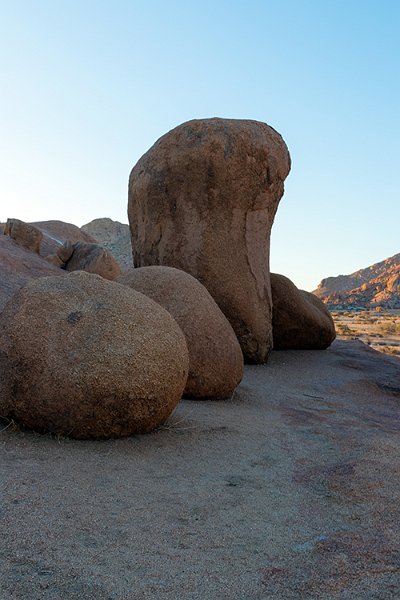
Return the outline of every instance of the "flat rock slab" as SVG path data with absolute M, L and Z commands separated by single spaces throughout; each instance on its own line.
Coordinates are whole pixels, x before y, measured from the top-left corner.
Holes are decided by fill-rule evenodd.
M 398 599 L 400 586 L 399 485 L 400 455 L 400 361 L 377 353 L 358 342 L 336 342 L 327 351 L 289 351 L 272 353 L 268 365 L 247 367 L 245 378 L 230 402 L 183 401 L 167 425 L 155 433 L 117 441 L 79 442 L 5 429 L 0 435 L 1 526 L 0 541 L 0 599 L 23 599 L 172 600 L 241 599 Z

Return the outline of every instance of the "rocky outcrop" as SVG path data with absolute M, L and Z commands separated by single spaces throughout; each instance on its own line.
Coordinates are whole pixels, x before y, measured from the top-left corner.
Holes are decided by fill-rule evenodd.
M 265 362 L 272 345 L 271 292 L 269 274 L 269 245 L 270 231 L 279 202 L 284 190 L 284 181 L 290 169 L 290 157 L 282 137 L 268 125 L 255 121 L 216 119 L 188 121 L 163 136 L 137 163 L 130 175 L 128 213 L 132 237 L 134 264 L 138 266 L 163 265 L 176 267 L 190 273 L 206 287 L 230 322 L 237 336 L 246 359 L 252 362 Z
M 53 275 L 64 275 L 65 272 L 51 265 L 42 258 L 36 253 L 18 244 L 16 241 L 5 235 L 0 235 L 0 313 L 5 305 L 20 288 L 31 279 L 41 277 Z
M 73 244 L 69 240 L 57 249 L 57 254 L 46 256 L 45 260 L 53 265 L 70 272 L 80 270 L 99 275 L 106 279 L 113 280 L 117 278 L 121 273 L 121 269 L 118 263 L 111 253 L 100 245 L 96 243 L 77 242 Z
M 329 277 L 322 280 L 318 287 L 313 293 L 319 297 L 330 309 L 342 309 L 361 308 L 370 309 L 378 307 L 396 309 L 400 309 L 400 253 L 371 266 L 348 275 L 341 275 L 337 277 Z
M 105 279 L 114 280 L 120 275 L 121 269 L 116 260 L 109 251 L 98 244 L 93 243 L 77 242 L 71 246 L 68 244 L 60 249 L 58 257 L 67 256 L 72 248 L 72 253 L 66 262 L 64 268 L 68 271 L 74 271 L 81 270 L 100 275 Z
M 98 218 L 82 226 L 81 230 L 93 237 L 98 243 L 111 252 L 123 270 L 130 269 L 133 265 L 131 241 L 129 225 L 118 222 L 108 218 Z
M 243 355 L 233 329 L 205 287 L 189 274 L 174 268 L 157 266 L 132 269 L 124 274 L 117 281 L 146 295 L 167 309 L 181 328 L 185 336 L 189 352 L 189 374 L 184 393 L 185 397 L 200 399 L 224 399 L 230 397 L 243 377 Z
M 2 396 L 3 415 L 13 419 L 25 426 L 41 432 L 46 431 L 78 438 L 97 438 L 118 437 L 151 431 L 165 421 L 179 401 L 186 383 L 188 368 L 188 353 L 185 339 L 179 327 L 169 313 L 146 296 L 92 274 L 80 272 L 60 277 L 49 277 L 32 281 L 16 294 L 0 316 L 0 360 L 6 356 L 8 372 L 8 397 Z
M 32 223 L 32 225 L 39 229 L 42 232 L 43 236 L 40 247 L 40 254 L 44 257 L 57 254 L 57 250 L 68 240 L 72 243 L 79 242 L 96 243 L 96 240 L 86 232 L 75 225 L 56 220 L 51 220 L 47 221 L 41 221 Z
M 40 230 L 31 224 L 25 222 L 14 218 L 8 218 L 4 228 L 4 234 L 8 236 L 12 239 L 19 245 L 35 253 L 39 253 L 41 242 L 43 236 Z
M 273 305 L 273 334 L 274 348 L 278 350 L 287 349 L 325 349 L 332 343 L 336 335 L 333 320 L 329 312 L 321 300 L 309 292 L 300 290 L 287 278 L 282 275 L 271 273 L 271 281 Z

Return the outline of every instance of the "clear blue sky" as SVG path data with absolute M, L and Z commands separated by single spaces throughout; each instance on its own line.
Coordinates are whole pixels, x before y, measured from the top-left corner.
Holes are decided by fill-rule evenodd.
M 267 0 L 263 1 L 47 0 L 0 0 L 0 195 L 0 221 L 13 216 L 27 221 L 59 219 L 81 225 L 102 215 L 126 222 L 128 175 L 136 160 L 164 133 L 185 120 L 214 116 L 257 119 L 269 123 L 283 135 L 292 155 L 292 168 L 273 228 L 271 258 L 271 270 L 288 275 L 300 288 L 313 289 L 322 277 L 350 272 L 400 252 L 399 166 L 400 162 L 400 2 L 387 0 Z

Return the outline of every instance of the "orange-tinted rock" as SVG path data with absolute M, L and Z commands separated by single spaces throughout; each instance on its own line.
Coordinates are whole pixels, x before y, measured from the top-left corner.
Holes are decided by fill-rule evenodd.
M 388 309 L 400 309 L 400 253 L 393 256 L 373 265 L 355 272 L 349 275 L 340 275 L 336 277 L 330 277 L 323 279 L 317 288 L 313 293 L 319 297 L 332 310 L 363 308 L 373 309 L 377 306 Z
M 139 160 L 130 175 L 128 213 L 131 230 L 134 261 L 135 266 L 163 265 L 176 267 L 190 273 L 206 287 L 232 325 L 247 360 L 254 362 L 265 362 L 272 345 L 271 296 L 269 273 L 269 244 L 270 232 L 276 210 L 284 189 L 284 181 L 290 169 L 290 157 L 286 146 L 280 135 L 266 124 L 254 121 L 220 119 L 191 120 L 166 134 Z
M 31 224 L 25 222 L 18 219 L 10 218 L 12 219 L 7 219 L 4 229 L 4 234 L 11 238 L 21 246 L 36 253 L 39 253 L 42 238 L 42 234 L 40 230 Z
M 42 232 L 43 236 L 40 252 L 42 256 L 57 254 L 57 250 L 68 240 L 74 243 L 80 241 L 90 243 L 95 243 L 96 241 L 93 237 L 75 225 L 56 220 L 50 220 L 31 223 Z
M 117 278 L 121 272 L 120 266 L 110 252 L 101 246 L 93 243 L 78 242 L 73 245 L 73 253 L 66 263 L 65 267 L 67 271 L 73 271 L 82 270 L 99 275 L 106 279 L 113 280 Z
M 175 268 L 154 266 L 133 269 L 123 274 L 118 281 L 151 298 L 170 312 L 184 333 L 189 351 L 189 373 L 184 396 L 199 399 L 224 399 L 230 397 L 243 377 L 243 357 L 239 343 L 231 326 L 205 287 L 189 274 Z
M 273 337 L 275 349 L 325 349 L 332 343 L 336 336 L 334 322 L 329 312 L 321 300 L 311 293 L 300 290 L 285 276 L 271 273 L 271 281 L 273 305 Z
M 188 351 L 183 333 L 169 313 L 146 296 L 92 274 L 80 272 L 58 277 L 50 277 L 32 281 L 17 293 L 0 316 L 0 357 L 6 355 L 9 366 L 11 400 L 4 404 L 9 408 L 7 416 L 28 427 L 41 432 L 47 431 L 79 438 L 97 438 L 118 437 L 151 431 L 166 420 L 180 399 L 185 386 L 188 370 Z

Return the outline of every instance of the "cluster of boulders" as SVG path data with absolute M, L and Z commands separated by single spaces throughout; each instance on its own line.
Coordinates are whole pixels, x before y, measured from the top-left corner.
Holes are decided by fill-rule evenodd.
M 114 280 L 122 272 L 116 260 L 109 251 L 105 249 L 96 243 L 78 242 L 73 243 L 66 241 L 57 251 L 55 255 L 48 256 L 46 260 L 67 271 L 72 271 L 83 270 L 88 272 L 97 274 L 109 280 Z
M 105 248 L 110 251 L 117 261 L 122 269 L 124 270 L 133 266 L 132 255 L 132 251 L 129 225 L 115 221 L 109 218 L 98 218 L 82 226 L 81 231 L 88 234 Z
M 69 237 L 64 241 L 51 235 L 48 230 L 50 226 L 44 222 L 41 230 L 39 223 L 35 224 L 27 223 L 17 219 L 8 219 L 3 232 L 23 247 L 43 256 L 50 264 L 68 271 L 84 270 L 89 272 L 98 274 L 107 279 L 113 280 L 120 275 L 121 269 L 115 258 L 107 249 L 100 245 L 93 239 L 85 235 L 81 236 L 88 239 L 75 239 L 75 241 Z
M 265 363 L 271 348 L 326 348 L 335 337 L 333 321 L 322 303 L 311 294 L 298 290 L 287 278 L 269 273 L 269 240 L 271 227 L 290 167 L 290 157 L 282 137 L 268 125 L 254 121 L 211 119 L 186 122 L 160 139 L 139 161 L 130 175 L 128 210 L 135 268 L 116 258 L 86 231 L 57 221 L 29 224 L 9 218 L 0 241 L 0 414 L 38 431 L 47 431 L 79 438 L 107 438 L 151 431 L 165 422 L 182 396 L 200 400 L 230 398 L 243 376 L 243 362 Z

